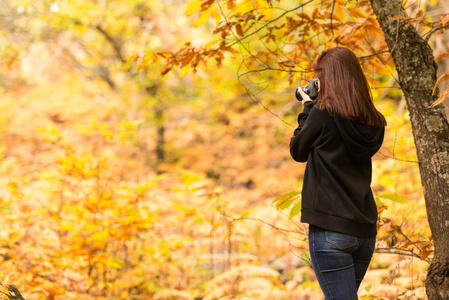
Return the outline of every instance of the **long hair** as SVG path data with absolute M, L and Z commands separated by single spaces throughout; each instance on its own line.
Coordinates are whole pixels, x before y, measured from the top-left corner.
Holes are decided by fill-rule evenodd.
M 386 125 L 386 121 L 384 117 L 375 107 L 373 103 L 372 96 L 368 83 L 356 56 L 351 50 L 341 47 L 336 47 L 323 51 L 320 55 L 316 63 L 312 66 L 316 76 L 320 82 L 320 88 L 317 102 L 320 109 L 325 109 L 332 115 L 337 115 L 355 122 L 378 127 L 382 127 Z

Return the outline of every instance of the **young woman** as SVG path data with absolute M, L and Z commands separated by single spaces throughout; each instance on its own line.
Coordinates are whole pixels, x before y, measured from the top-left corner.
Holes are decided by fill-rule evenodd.
M 384 137 L 385 117 L 374 107 L 368 83 L 356 56 L 347 48 L 337 47 L 322 52 L 313 68 L 318 81 L 319 90 L 317 99 L 313 101 L 299 87 L 305 109 L 298 115 L 298 124 L 290 143 L 290 153 L 294 160 L 307 163 L 303 181 L 301 221 L 309 224 L 309 247 L 313 268 L 326 300 L 335 299 L 347 300 L 358 299 L 357 290 L 366 272 L 374 251 L 376 234 L 377 210 L 371 189 L 372 166 L 371 159 L 381 146 Z

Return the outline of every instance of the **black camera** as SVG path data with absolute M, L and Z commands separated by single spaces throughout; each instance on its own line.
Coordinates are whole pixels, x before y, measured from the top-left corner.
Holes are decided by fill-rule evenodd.
M 302 101 L 303 100 L 301 95 L 298 91 L 299 88 L 300 88 L 313 100 L 315 100 L 317 98 L 318 94 L 318 79 L 311 79 L 310 81 L 309 79 L 309 84 L 305 86 L 300 86 L 295 92 L 295 95 L 298 101 Z

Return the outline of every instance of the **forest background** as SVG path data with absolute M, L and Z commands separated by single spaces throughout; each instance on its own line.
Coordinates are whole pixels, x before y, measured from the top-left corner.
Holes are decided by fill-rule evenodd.
M 364 1 L 305 1 L 307 7 L 295 1 L 221 1 L 168 1 L 112 0 L 88 1 L 1 1 L 0 149 L 0 279 L 16 285 L 27 299 L 245 299 L 323 299 L 312 270 L 307 248 L 307 227 L 299 223 L 300 191 L 305 164 L 297 164 L 290 158 L 288 146 L 301 105 L 294 97 L 295 88 L 311 79 L 310 64 L 323 49 L 339 45 L 349 47 L 357 54 L 368 78 L 377 108 L 386 116 L 388 124 L 384 144 L 373 160 L 373 190 L 380 214 L 377 249 L 359 294 L 362 299 L 426 299 L 424 284 L 433 250 L 408 110 L 392 61 L 370 6 Z M 444 14 L 444 1 L 408 1 L 403 4 L 408 13 L 421 22 L 411 23 L 425 33 L 422 23 L 438 21 Z M 302 38 L 316 43 L 314 48 L 300 49 L 297 43 L 298 35 L 282 35 L 273 20 L 284 15 L 283 24 L 298 28 Z M 429 43 L 446 57 L 445 35 L 429 35 Z M 219 26 L 228 17 L 236 15 L 243 23 L 235 22 L 231 31 Z M 234 39 L 233 47 L 224 47 L 221 38 Z M 276 51 L 276 66 L 264 54 Z M 253 19 L 262 22 L 249 27 Z

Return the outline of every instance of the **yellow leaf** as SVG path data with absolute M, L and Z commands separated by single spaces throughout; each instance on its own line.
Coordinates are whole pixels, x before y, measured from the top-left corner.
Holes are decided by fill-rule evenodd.
M 258 9 L 270 9 L 269 5 L 268 4 L 265 0 L 255 0 L 255 2 L 257 6 Z
M 186 16 L 189 16 L 196 12 L 200 11 L 201 9 L 201 1 L 199 0 L 195 0 L 187 6 L 186 11 Z
M 107 266 L 118 269 L 123 267 L 124 265 L 123 261 L 119 260 L 120 259 L 116 259 L 111 258 L 102 262 Z
M 237 5 L 234 11 L 234 14 L 239 14 L 239 13 L 243 15 L 244 14 L 254 9 L 254 5 L 253 0 L 243 0 L 242 2 Z
M 202 11 L 199 19 L 198 19 L 194 22 L 194 26 L 197 27 L 197 26 L 205 24 L 207 20 L 209 15 L 209 11 L 207 10 L 203 11 Z
M 217 25 L 219 25 L 221 21 L 221 17 L 219 13 L 218 12 L 216 7 L 211 7 L 210 9 L 210 13 L 211 17 L 215 19 Z
M 256 0 L 255 1 L 257 8 L 261 15 L 263 15 L 265 20 L 270 21 L 272 20 L 271 13 L 271 9 L 266 0 Z
M 188 65 L 183 66 L 180 73 L 180 77 L 181 79 L 185 76 L 187 75 L 190 70 L 190 64 L 186 64 Z
M 206 43 L 203 47 L 203 49 L 206 49 L 210 47 L 214 44 L 222 40 L 223 39 L 219 39 Z
M 284 79 L 288 74 L 288 72 L 279 72 L 277 73 L 278 75 L 279 80 L 280 79 Z
M 146 52 L 145 59 L 153 61 L 151 62 L 154 63 L 158 61 L 159 60 L 159 56 L 154 53 L 150 52 L 148 52 L 147 54 Z
M 58 228 L 58 230 L 65 231 L 73 231 L 75 230 L 75 226 L 72 224 L 61 224 Z

